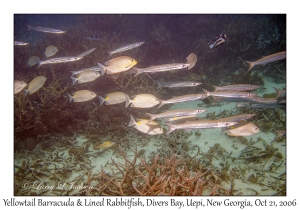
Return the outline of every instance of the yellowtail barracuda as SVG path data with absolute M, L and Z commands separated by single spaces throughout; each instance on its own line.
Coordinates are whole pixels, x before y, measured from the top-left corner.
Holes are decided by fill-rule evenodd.
M 159 118 L 169 118 L 177 116 L 189 116 L 193 115 L 200 114 L 207 111 L 207 110 L 196 108 L 191 108 L 187 109 L 183 109 L 173 110 L 168 111 L 158 114 L 154 114 L 146 113 L 149 117 L 150 115 L 150 120 L 153 120 Z
M 45 27 L 34 27 L 27 25 L 28 29 L 26 30 L 34 30 L 46 33 L 50 33 L 61 34 L 66 32 L 58 29 L 49 28 Z
M 129 50 L 140 46 L 144 43 L 146 42 L 138 42 L 136 43 L 129 44 L 125 46 L 123 46 L 121 47 L 109 52 L 109 56 L 113 55 L 113 54 Z
M 166 100 L 160 100 L 160 105 L 157 107 L 159 108 L 166 104 L 170 104 L 183 102 L 197 100 L 203 99 L 207 96 L 204 94 L 187 94 L 189 95 L 185 95 L 176 97 Z
M 168 134 L 174 131 L 174 130 L 183 129 L 187 130 L 196 129 L 200 129 L 215 128 L 219 128 L 231 126 L 236 124 L 239 122 L 229 122 L 214 120 L 199 120 L 195 121 L 191 121 L 180 124 L 174 124 L 166 123 L 169 129 L 167 133 L 165 134 Z
M 42 65 L 47 64 L 53 64 L 60 63 L 71 62 L 75 61 L 80 60 L 85 56 L 89 54 L 95 50 L 97 48 L 92 48 L 94 49 L 91 49 L 77 56 L 62 57 L 49 59 L 44 61 L 39 61 L 38 65 L 37 69 L 38 68 Z

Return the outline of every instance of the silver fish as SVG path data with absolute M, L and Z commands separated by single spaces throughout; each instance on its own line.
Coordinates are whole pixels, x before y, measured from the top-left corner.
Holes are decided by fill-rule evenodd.
M 215 90 L 213 91 L 223 91 L 227 90 L 242 91 L 253 90 L 258 88 L 260 87 L 256 85 L 244 84 L 232 84 L 234 85 L 219 86 L 221 87 L 215 86 L 213 84 L 213 86 Z
M 14 41 L 14 45 L 24 46 L 29 44 L 29 43 L 18 41 Z
M 217 119 L 219 120 L 227 122 L 238 122 L 240 121 L 249 119 L 255 116 L 257 114 L 244 114 L 240 115 L 237 115 L 224 118 Z
M 183 116 L 179 117 L 177 116 L 170 118 L 165 118 L 165 121 L 168 122 L 172 122 L 174 125 L 174 123 L 177 124 L 183 123 L 189 121 L 196 121 L 201 119 L 196 115 L 192 115 L 190 116 Z
M 77 71 L 69 71 L 72 73 L 72 77 L 73 76 L 77 74 L 79 74 L 85 71 L 95 71 L 99 72 L 101 69 L 100 70 L 99 66 L 94 66 L 96 67 L 89 67 L 81 69 Z
M 34 30 L 47 33 L 50 33 L 61 34 L 66 32 L 58 29 L 57 29 L 42 27 L 34 27 L 27 25 L 28 29 L 26 30 Z
M 188 62 L 184 63 L 175 63 L 167 64 L 152 66 L 145 68 L 132 68 L 136 71 L 136 75 L 135 73 L 134 77 L 142 73 L 154 73 L 159 72 L 170 71 L 179 69 L 183 69 L 187 68 L 188 70 L 192 68 L 195 64 L 197 60 L 197 56 L 193 53 L 192 53 L 186 58 Z
M 208 42 L 209 47 L 211 50 L 212 51 L 218 47 L 219 45 L 223 45 L 223 44 L 227 38 L 227 35 L 224 33 L 220 33 L 222 34 L 217 34 L 215 38 L 209 43 Z
M 142 73 L 154 73 L 159 72 L 170 71 L 179 69 L 183 69 L 187 68 L 192 64 L 182 63 L 170 63 L 172 64 L 167 64 L 152 66 L 145 68 L 132 68 L 136 70 L 136 75 L 135 73 L 134 77 Z
M 252 93 L 245 92 L 239 91 L 220 91 L 210 92 L 204 89 L 203 88 L 204 93 L 205 91 L 206 97 L 211 96 L 221 97 L 238 98 L 253 98 L 257 97 L 257 95 Z
M 284 59 L 285 57 L 286 59 L 286 51 L 282 51 L 284 52 L 280 52 L 267 56 L 265 56 L 262 58 L 253 62 L 249 61 L 245 61 L 249 64 L 248 73 L 254 66 L 259 65 L 265 65 L 272 62 Z
M 49 59 L 44 61 L 39 61 L 38 65 L 38 69 L 41 65 L 48 64 L 53 64 L 60 63 L 71 62 L 75 61 L 80 60 L 85 56 L 89 54 L 95 50 L 95 48 L 91 49 L 77 56 L 62 57 Z
M 271 104 L 281 104 L 287 102 L 284 100 L 279 100 L 276 98 L 264 98 L 256 97 L 258 98 L 253 98 L 251 101 L 255 103 Z
M 227 122 L 215 120 L 201 120 L 197 121 L 191 121 L 180 124 L 172 124 L 166 123 L 169 129 L 167 133 L 165 134 L 168 134 L 174 131 L 174 130 L 183 129 L 187 130 L 196 129 L 200 129 L 215 128 L 219 128 L 231 126 L 237 124 L 237 122 Z
M 171 110 L 158 114 L 154 114 L 146 113 L 150 118 L 150 120 L 153 120 L 159 118 L 169 118 L 177 116 L 189 116 L 193 115 L 200 114 L 207 111 L 207 110 L 196 108 L 190 108 L 186 109 Z
M 160 105 L 157 107 L 159 108 L 166 104 L 178 103 L 182 102 L 191 101 L 202 99 L 203 99 L 207 96 L 204 94 L 189 94 L 187 95 L 179 96 L 166 100 L 160 100 Z
M 134 43 L 123 46 L 114 50 L 109 52 L 109 56 L 111 56 L 113 54 L 129 50 L 137 47 L 142 45 L 142 44 L 146 42 L 136 42 L 138 43 Z
M 168 83 L 156 82 L 158 83 L 158 87 L 156 88 L 166 87 L 170 88 L 179 87 L 188 87 L 201 85 L 203 83 L 198 82 L 188 81 L 179 81 L 177 82 L 166 82 Z
M 82 58 L 86 56 L 95 50 L 97 48 L 93 48 L 89 50 L 88 50 L 77 56 L 77 57 Z

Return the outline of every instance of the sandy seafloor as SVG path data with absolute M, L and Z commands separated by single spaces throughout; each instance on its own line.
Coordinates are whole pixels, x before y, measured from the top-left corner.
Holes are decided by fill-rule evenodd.
M 232 152 L 231 157 L 237 157 L 246 146 L 247 145 L 241 143 L 236 137 L 230 137 L 225 134 L 221 134 L 221 128 L 216 128 L 212 129 L 202 129 L 200 138 L 195 135 L 196 130 L 189 131 L 193 133 L 188 139 L 194 145 L 198 145 L 202 152 L 206 152 L 218 142 L 227 152 Z M 113 168 L 113 164 L 109 164 L 112 158 L 117 162 L 124 163 L 123 157 L 115 156 L 112 149 L 106 149 L 98 158 L 90 156 L 90 158 L 93 174 L 99 174 L 102 166 L 106 172 L 110 173 Z M 270 188 L 261 186 L 248 181 L 243 181 L 240 179 L 235 179 L 235 189 L 241 195 L 273 195 L 277 192 Z M 276 134 L 261 132 L 244 138 L 256 140 L 259 136 L 266 141 L 266 143 L 271 144 L 281 152 L 283 156 L 282 160 L 283 162 L 273 175 L 277 176 L 286 172 L 286 142 L 278 142 L 274 141 Z M 199 117 L 206 116 L 207 113 L 219 113 L 226 109 L 229 110 L 236 109 L 236 103 L 223 103 L 223 106 L 213 106 L 206 108 L 207 112 L 200 114 Z M 138 150 L 145 149 L 146 161 L 151 152 L 156 152 L 160 140 L 159 136 L 153 136 L 146 146 L 142 147 L 138 147 Z M 257 93 L 261 98 L 264 93 L 274 93 L 275 91 L 273 87 L 280 89 L 286 88 L 286 83 L 276 84 L 272 82 L 271 78 L 264 77 L 265 85 L 266 90 L 262 93 Z M 172 105 L 170 109 L 193 108 L 201 106 L 202 101 L 192 101 L 190 102 L 185 102 Z M 80 178 L 82 182 L 85 182 L 87 178 L 87 174 L 86 172 L 82 175 L 79 170 L 71 173 L 71 174 L 67 182 Z M 27 153 L 25 156 L 21 154 L 15 154 L 15 159 L 14 164 L 20 166 L 24 160 L 31 160 L 30 153 Z M 247 168 L 243 161 L 238 160 L 232 161 L 228 159 L 230 165 L 230 169 L 235 168 Z M 84 134 L 76 134 L 76 146 L 80 146 L 89 141 Z M 261 170 L 268 168 L 275 158 L 271 158 L 266 162 L 264 162 L 260 165 L 252 165 L 253 168 L 258 168 Z M 59 150 L 55 150 L 51 152 L 56 155 L 56 152 L 64 158 L 69 158 L 68 152 L 65 152 L 60 149 Z M 58 180 L 49 179 L 45 178 L 45 180 L 40 180 L 49 185 L 49 183 L 57 184 Z M 33 192 L 41 192 L 41 189 L 27 189 L 25 193 L 29 194 Z M 46 189 L 43 195 L 56 195 L 58 194 Z M 223 186 L 230 190 L 230 182 L 222 182 L 222 186 Z M 268 173 L 264 179 L 272 181 L 272 173 Z M 248 177 L 255 170 L 248 169 L 245 177 Z M 92 153 L 99 151 L 90 146 L 88 150 Z M 127 150 L 127 157 L 133 157 L 133 152 Z M 189 151 L 191 156 L 197 152 L 197 149 Z M 213 164 L 219 166 L 219 160 L 214 159 Z M 35 150 L 39 150 L 39 145 L 37 145 Z M 44 156 L 45 157 L 49 158 L 49 154 Z M 53 165 L 49 165 L 49 168 L 54 167 Z M 263 144 L 261 143 L 261 148 L 263 148 Z M 128 129 L 136 129 L 132 127 Z M 43 160 L 43 156 L 39 158 Z M 137 163 L 139 163 L 139 157 Z

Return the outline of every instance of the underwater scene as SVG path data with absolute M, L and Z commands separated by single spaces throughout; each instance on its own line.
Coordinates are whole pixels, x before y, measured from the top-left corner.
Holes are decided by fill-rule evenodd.
M 115 196 L 173 196 L 213 195 L 246 196 L 286 195 L 286 14 L 109 14 L 14 14 L 14 196 L 78 196 L 106 195 Z

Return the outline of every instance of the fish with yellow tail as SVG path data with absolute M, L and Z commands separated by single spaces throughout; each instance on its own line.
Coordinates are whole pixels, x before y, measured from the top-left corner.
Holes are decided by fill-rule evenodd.
M 280 52 L 266 56 L 265 56 L 260 59 L 253 62 L 249 61 L 245 61 L 249 64 L 248 73 L 254 66 L 259 65 L 263 65 L 263 66 L 269 63 L 276 61 L 281 60 L 285 58 L 286 58 L 286 51 L 281 51 L 283 52 Z
M 98 63 L 98 65 L 100 69 L 101 75 L 104 75 L 105 73 L 110 74 L 116 74 L 118 73 L 127 71 L 137 64 L 137 61 L 134 59 L 130 57 L 126 56 L 122 56 L 111 59 L 103 64 L 105 65 L 103 65 L 100 63 Z
M 163 132 L 163 130 L 157 122 L 146 120 L 148 119 L 140 119 L 136 121 L 131 115 L 130 118 L 131 118 L 129 123 L 128 126 L 133 126 L 138 130 L 144 133 L 151 135 L 155 135 L 162 134 Z
M 80 90 L 75 92 L 74 92 L 73 96 L 68 94 L 68 95 L 70 102 L 83 102 L 91 100 L 97 96 L 95 93 L 89 90 Z
M 250 122 L 244 121 L 242 121 L 235 125 L 231 126 L 230 126 L 221 132 L 221 133 L 225 133 L 229 136 L 249 136 L 260 132 L 259 128 L 254 124 Z
M 44 84 L 47 78 L 44 76 L 38 76 L 36 77 L 28 84 L 26 89 L 23 89 L 23 91 L 26 97 L 27 93 L 28 94 L 30 95 L 34 93 L 40 89 Z

